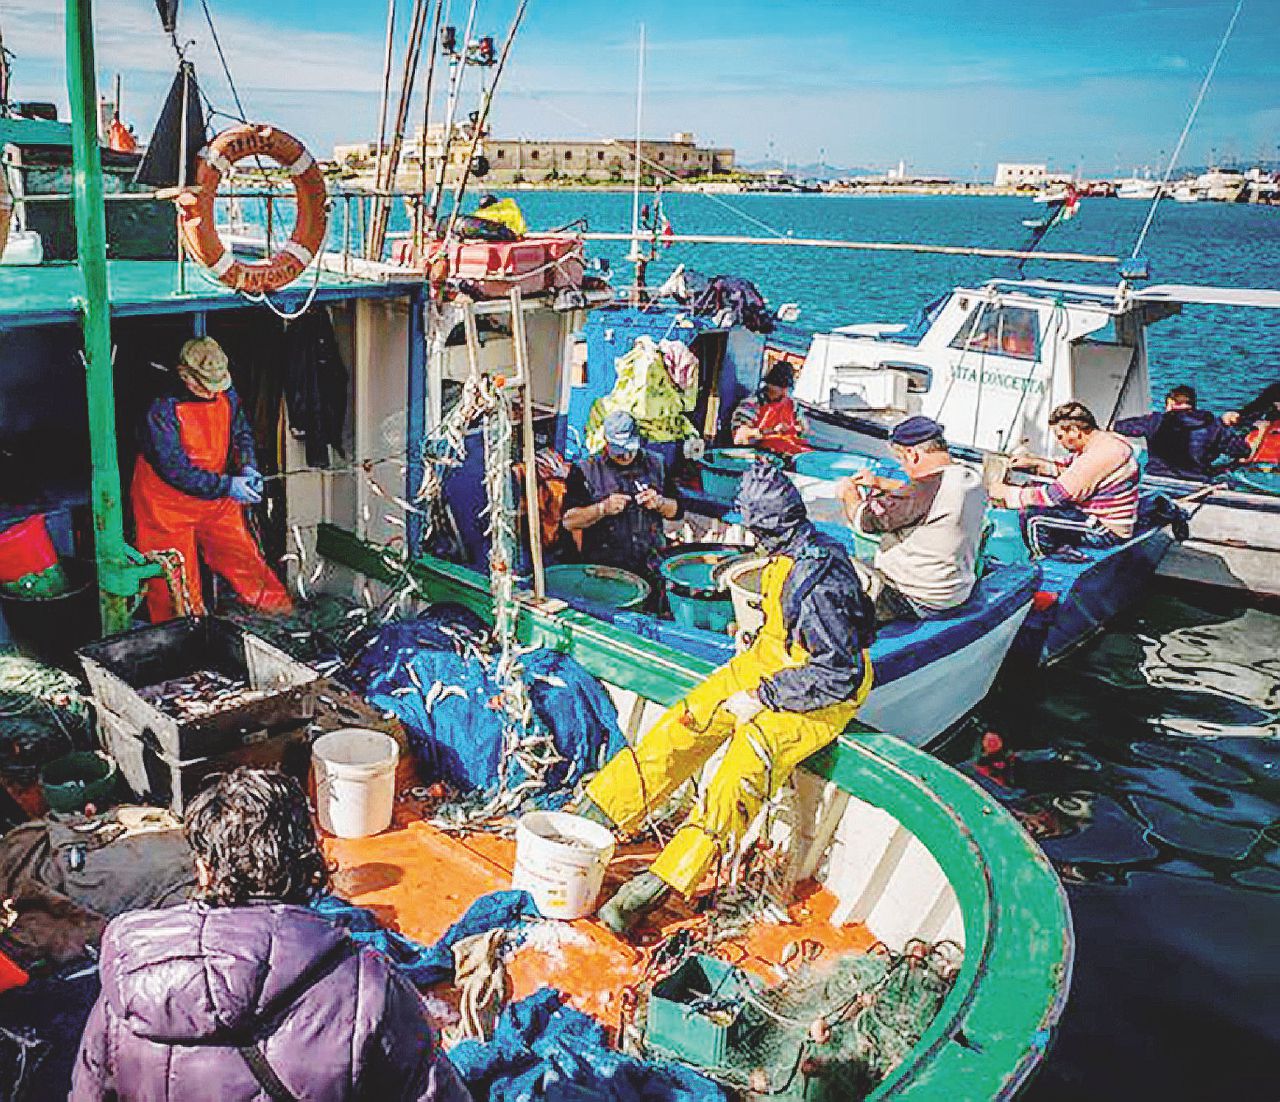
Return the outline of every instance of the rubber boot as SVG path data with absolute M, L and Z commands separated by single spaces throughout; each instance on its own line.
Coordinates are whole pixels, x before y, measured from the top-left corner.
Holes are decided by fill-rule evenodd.
M 645 871 L 627 881 L 600 909 L 597 916 L 601 922 L 613 932 L 621 936 L 662 904 L 671 892 L 671 888 L 655 874 Z
M 579 816 L 604 827 L 612 832 L 616 832 L 616 825 L 604 811 L 593 801 L 589 798 L 584 796 L 578 805 L 568 808 L 571 813 Z

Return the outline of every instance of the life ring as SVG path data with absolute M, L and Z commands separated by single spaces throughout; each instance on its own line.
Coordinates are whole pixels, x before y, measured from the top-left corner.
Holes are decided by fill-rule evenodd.
M 5 169 L 0 165 L 0 256 L 3 255 L 9 234 L 14 204 L 12 196 L 8 186 Z
M 190 253 L 220 281 L 238 292 L 256 293 L 277 291 L 297 279 L 314 259 L 323 242 L 327 226 L 327 196 L 324 178 L 317 164 L 300 141 L 282 130 L 263 124 L 243 124 L 221 132 L 200 153 L 195 188 L 183 192 L 177 199 L 182 234 Z M 235 163 L 249 156 L 268 156 L 287 170 L 292 178 L 297 205 L 297 219 L 292 235 L 275 255 L 260 261 L 238 260 L 218 236 L 215 214 L 215 202 L 220 182 Z

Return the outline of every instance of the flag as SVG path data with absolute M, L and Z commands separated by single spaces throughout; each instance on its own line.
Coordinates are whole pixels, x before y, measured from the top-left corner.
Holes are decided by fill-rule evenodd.
M 193 64 L 182 62 L 171 86 L 146 152 L 135 174 L 135 181 L 157 188 L 173 187 L 194 182 L 199 152 L 206 144 L 206 131 L 199 91 Z M 186 135 L 187 164 L 183 176 L 179 173 L 183 131 Z M 186 116 L 183 120 L 184 83 L 186 91 Z
M 125 124 L 116 116 L 112 121 L 108 131 L 106 144 L 110 150 L 121 153 L 131 153 L 136 151 L 137 147 L 136 139 Z
M 165 32 L 171 34 L 175 33 L 179 4 L 179 0 L 156 0 L 156 6 Z

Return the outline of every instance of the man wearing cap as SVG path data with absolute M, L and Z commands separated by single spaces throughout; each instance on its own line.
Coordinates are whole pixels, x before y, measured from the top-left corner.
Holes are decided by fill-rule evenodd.
M 785 361 L 777 361 L 769 368 L 756 394 L 746 398 L 735 408 L 731 421 L 734 444 L 741 446 L 755 446 L 783 455 L 793 455 L 813 450 L 804 438 L 807 430 L 804 418 L 789 395 L 795 380 L 793 367 Z
M 891 451 L 908 476 L 907 482 L 879 477 L 862 471 L 842 483 L 841 494 L 851 526 L 864 534 L 881 536 L 873 568 L 858 564 L 876 607 L 877 621 L 925 618 L 944 612 L 967 601 L 976 581 L 987 499 L 979 472 L 952 460 L 940 424 L 925 416 L 913 416 L 896 425 L 890 436 Z
M 207 337 L 188 341 L 182 346 L 172 391 L 153 400 L 140 432 L 140 453 L 135 466 L 131 491 L 138 549 L 143 552 L 175 550 L 182 555 L 182 574 L 191 613 L 204 613 L 198 558 L 201 554 L 212 570 L 227 580 L 239 598 L 253 608 L 273 612 L 291 611 L 291 599 L 265 561 L 246 525 L 243 506 L 261 502 L 263 479 L 257 469 L 252 431 L 231 381 L 227 356 L 215 340 Z M 175 616 L 172 594 L 163 578 L 148 582 L 147 605 L 153 623 Z
M 581 537 L 581 555 L 584 562 L 618 567 L 648 578 L 654 578 L 656 553 L 666 545 L 663 521 L 677 519 L 683 510 L 674 481 L 660 456 L 642 447 L 642 437 L 634 417 L 625 411 L 613 411 L 604 420 L 605 451 L 574 465 L 567 482 L 563 525 L 566 530 Z

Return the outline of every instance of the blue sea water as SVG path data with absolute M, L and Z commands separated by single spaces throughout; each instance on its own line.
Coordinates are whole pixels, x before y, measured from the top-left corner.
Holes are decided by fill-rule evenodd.
M 1072 905 L 1078 948 L 1072 995 L 1054 1049 L 1025 1096 L 1034 1102 L 1275 1101 L 1280 1093 L 1280 719 L 1280 615 L 1199 593 L 1159 591 L 1094 644 L 1032 684 L 1000 684 L 947 756 L 972 773 L 979 732 L 995 729 L 1018 756 L 1011 784 L 996 795 L 1043 835 L 1042 844 L 1062 876 Z M 655 284 L 677 264 L 752 278 L 772 303 L 797 302 L 804 326 L 817 330 L 854 322 L 906 320 L 919 306 L 955 285 L 1014 275 L 1012 262 L 986 259 L 769 248 L 678 245 L 664 251 L 649 276 Z M 942 197 L 708 196 L 668 195 L 665 211 L 677 232 L 812 237 L 1019 247 L 1027 235 L 1020 221 L 1043 213 L 1027 199 Z M 1213 409 L 1229 409 L 1280 377 L 1280 311 L 1190 307 L 1150 331 L 1153 390 L 1189 380 Z M 1280 208 L 1163 203 L 1144 249 L 1155 282 L 1280 288 Z M 1146 202 L 1085 199 L 1078 217 L 1049 235 L 1045 249 L 1128 256 L 1148 206 Z M 517 192 L 532 226 L 551 229 L 583 217 L 592 230 L 624 230 L 630 225 L 631 197 L 620 192 Z M 1026 276 L 1113 284 L 1114 267 L 1029 262 Z M 631 276 L 624 243 L 591 246 L 612 262 L 621 283 Z
M 752 279 L 775 307 L 789 301 L 800 305 L 800 325 L 817 331 L 848 323 L 906 321 L 918 307 L 954 286 L 1015 276 L 1015 261 L 934 255 L 774 247 L 677 244 L 665 249 L 650 270 L 649 283 L 657 283 L 681 262 L 708 274 L 729 273 Z M 1001 197 L 789 195 L 749 194 L 720 196 L 684 193 L 665 196 L 663 208 L 676 233 L 744 235 L 1021 248 L 1030 236 L 1021 220 L 1042 217 L 1046 209 L 1027 198 Z M 1161 202 L 1142 252 L 1151 264 L 1152 283 L 1191 283 L 1235 287 L 1280 288 L 1280 208 Z M 1280 311 L 1194 306 L 1151 328 L 1152 387 L 1159 393 L 1185 380 L 1202 390 L 1206 404 L 1227 409 L 1257 392 L 1261 375 L 1280 380 Z M 1128 257 L 1149 208 L 1148 202 L 1085 198 L 1076 217 L 1051 231 L 1041 246 L 1046 250 Z M 512 191 L 532 226 L 546 230 L 583 219 L 590 230 L 624 232 L 631 227 L 632 196 L 624 192 Z M 1116 266 L 1029 261 L 1024 276 L 1115 285 Z M 627 242 L 590 244 L 589 255 L 608 258 L 620 283 L 631 279 Z M 399 211 L 392 225 L 407 228 Z

